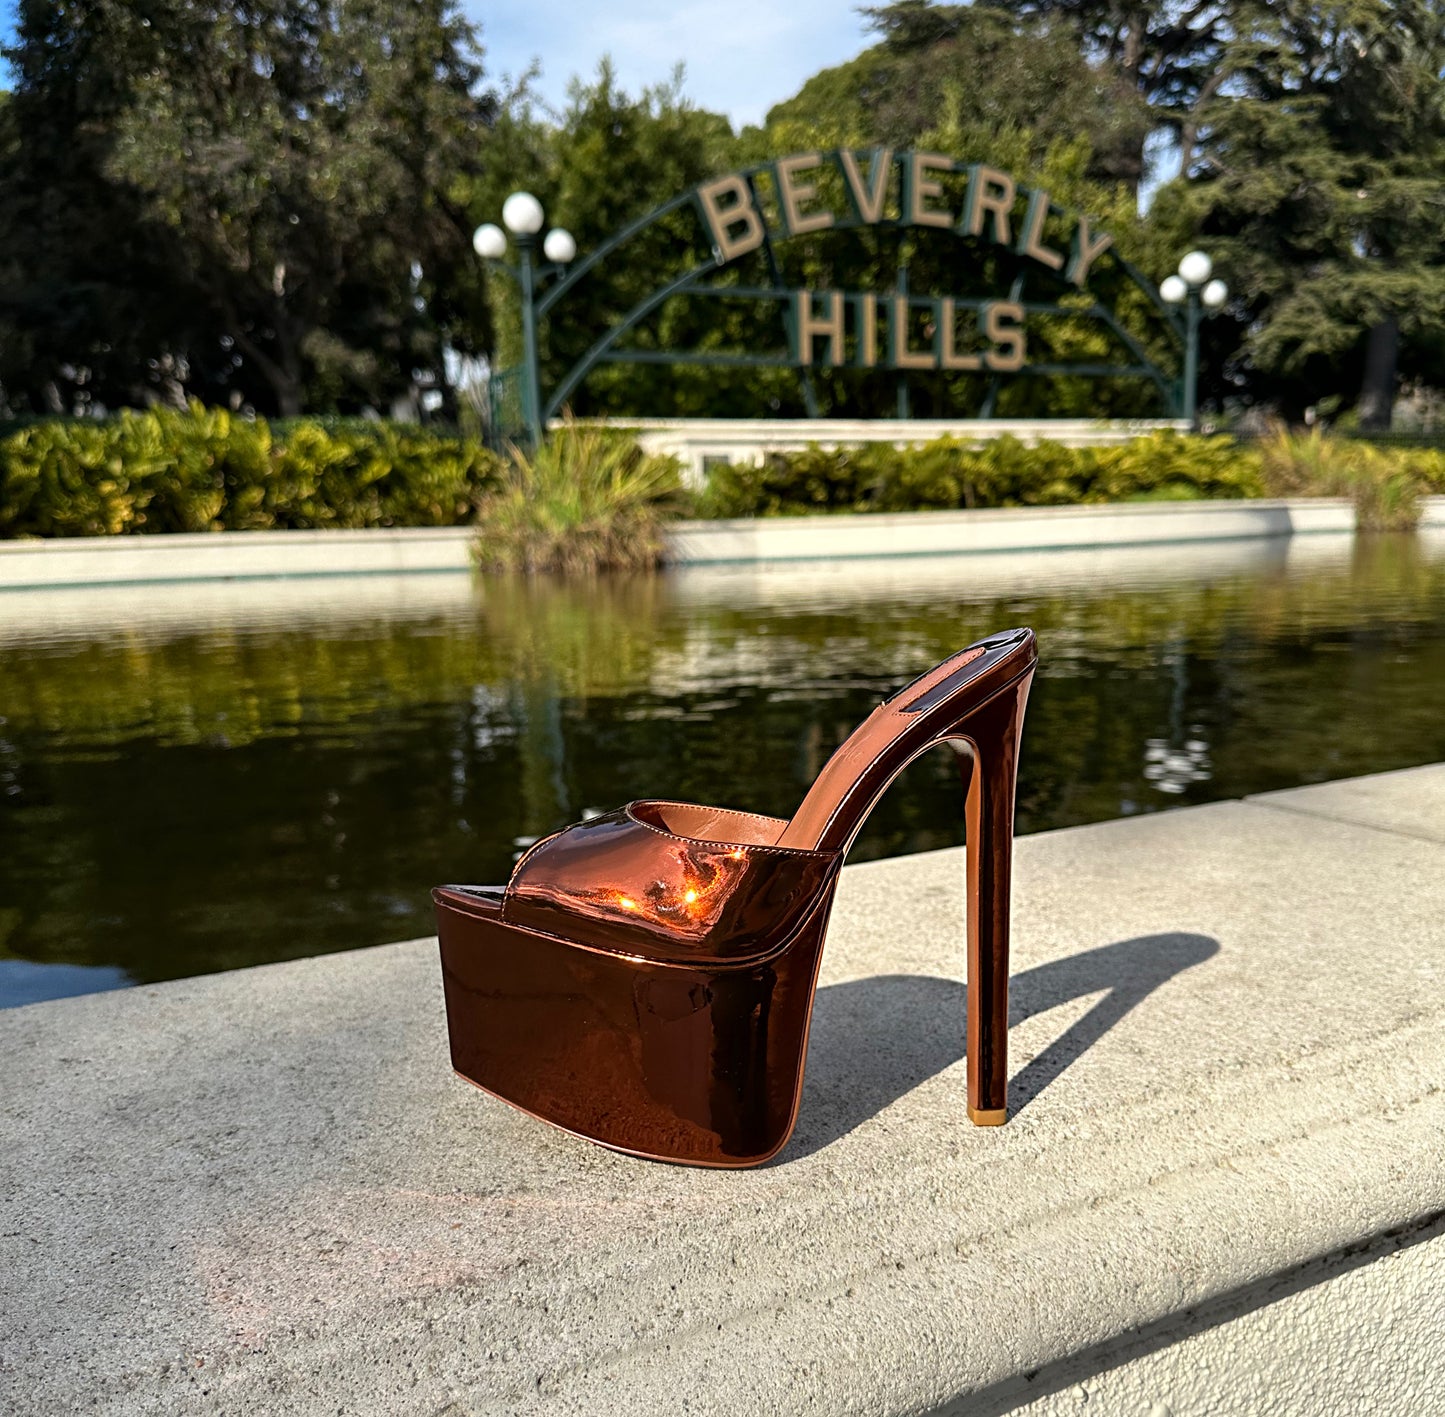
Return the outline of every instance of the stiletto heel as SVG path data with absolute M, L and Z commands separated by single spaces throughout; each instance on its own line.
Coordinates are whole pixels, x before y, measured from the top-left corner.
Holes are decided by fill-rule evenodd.
M 1023 718 L 1032 678 L 1032 669 L 1009 688 L 1001 691 L 960 728 L 955 742 L 963 749 L 960 759 L 966 794 L 967 930 L 967 1109 L 970 1120 L 980 1126 L 1002 1125 L 1007 1119 L 1007 1063 L 1011 870 L 1018 753 Z
M 709 1166 L 747 1166 L 767 1160 L 785 1144 L 796 1120 L 817 971 L 839 869 L 873 804 L 910 761 L 944 741 L 958 747 L 964 768 L 968 880 L 968 1116 L 982 1126 L 1006 1119 L 1009 888 L 1015 782 L 1022 718 L 1037 656 L 1033 633 L 1025 629 L 991 637 L 952 657 L 886 700 L 832 756 L 790 820 L 668 801 L 638 801 L 545 838 L 524 853 L 506 887 L 445 886 L 434 890 L 453 1066 L 461 1076 L 521 1110 L 607 1146 L 648 1157 Z

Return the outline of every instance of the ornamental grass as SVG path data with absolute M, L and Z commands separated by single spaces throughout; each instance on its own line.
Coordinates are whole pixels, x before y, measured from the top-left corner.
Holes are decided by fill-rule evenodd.
M 1266 488 L 1274 496 L 1340 496 L 1353 500 L 1357 526 L 1363 530 L 1407 530 L 1419 523 L 1422 497 L 1433 491 L 1445 491 L 1445 453 L 1433 448 L 1377 446 L 1350 438 L 1327 434 L 1317 427 L 1298 432 L 1278 422 L 1258 444 Z
M 681 474 L 676 458 L 645 453 L 634 439 L 599 426 L 568 421 L 531 452 L 509 444 L 509 461 L 495 489 L 481 499 L 478 515 L 477 559 L 484 568 L 509 571 L 583 573 L 611 570 L 651 569 L 661 563 L 665 551 L 664 526 L 681 504 Z

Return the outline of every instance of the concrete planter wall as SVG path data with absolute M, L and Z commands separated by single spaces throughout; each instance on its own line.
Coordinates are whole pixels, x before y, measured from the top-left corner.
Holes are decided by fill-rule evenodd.
M 837 559 L 880 556 L 994 552 L 1231 539 L 1354 530 L 1353 507 L 1343 498 L 1287 501 L 1235 501 L 1002 509 L 846 516 L 788 517 L 681 523 L 673 532 L 677 562 L 684 564 L 732 561 Z
M 973 1129 L 963 1115 L 962 848 L 846 867 L 823 958 L 799 1129 L 776 1164 L 750 1173 L 667 1167 L 603 1151 L 519 1115 L 450 1074 L 435 941 L 425 940 L 0 1011 L 5 1076 L 0 1131 L 0 1410 L 17 1414 L 455 1413 L 637 1417 L 790 1413 L 953 1414 L 1438 1414 L 1445 1330 L 1445 998 L 1435 982 L 1445 945 L 1445 765 L 1025 836 L 1015 851 L 1013 1117 L 1007 1128 Z
M 762 561 L 829 561 L 845 559 L 1160 544 L 1353 531 L 1353 510 L 1344 499 L 1294 499 L 1036 508 L 682 522 L 670 531 L 673 565 L 691 565 Z M 372 574 L 463 572 L 471 566 L 472 527 L 395 530 L 246 532 L 0 542 L 0 589 Z M 1445 498 L 1432 498 L 1427 524 L 1445 526 Z
M 655 419 L 629 423 L 645 450 L 678 456 L 692 485 L 702 486 L 709 465 L 718 462 L 758 463 L 769 453 L 800 451 L 813 444 L 828 449 L 883 442 L 900 448 L 919 445 L 947 436 L 971 447 L 1001 436 L 1012 436 L 1028 444 L 1046 441 L 1071 446 L 1118 444 L 1161 429 L 1185 432 L 1190 428 L 1186 420 L 1150 419 L 957 419 Z

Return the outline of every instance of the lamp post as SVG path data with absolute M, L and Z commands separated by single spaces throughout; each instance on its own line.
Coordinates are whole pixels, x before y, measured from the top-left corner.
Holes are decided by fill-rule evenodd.
M 523 396 L 524 414 L 533 448 L 540 444 L 543 434 L 536 322 L 536 298 L 539 282 L 559 274 L 576 255 L 576 242 L 569 232 L 559 227 L 548 231 L 540 244 L 545 264 L 534 264 L 534 252 L 546 218 L 541 202 L 529 192 L 517 191 L 508 196 L 502 207 L 502 222 L 507 231 L 490 222 L 477 227 L 471 242 L 481 260 L 505 270 L 517 281 L 520 289 L 523 327 Z M 516 267 L 506 262 L 507 232 L 511 233 L 519 252 Z
M 1172 305 L 1184 304 L 1186 316 L 1185 359 L 1183 382 L 1183 415 L 1193 429 L 1197 420 L 1197 389 L 1199 362 L 1199 327 L 1204 311 L 1213 312 L 1222 307 L 1228 297 L 1228 288 L 1222 279 L 1212 278 L 1212 259 L 1204 251 L 1194 250 L 1182 256 L 1176 273 L 1166 277 L 1159 287 L 1159 292 L 1164 301 Z

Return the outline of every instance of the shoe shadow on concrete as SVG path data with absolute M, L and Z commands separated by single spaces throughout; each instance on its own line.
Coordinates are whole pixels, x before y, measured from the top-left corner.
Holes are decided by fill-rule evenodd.
M 782 1156 L 785 1161 L 815 1152 L 857 1128 L 898 1098 L 965 1056 L 966 988 L 961 982 L 929 976 L 885 975 L 820 988 L 816 996 L 798 1129 Z M 1189 933 L 1166 933 L 1120 941 L 1044 964 L 1012 976 L 1010 995 L 1010 1026 L 1078 997 L 1109 991 L 1092 1008 L 1010 1080 L 1010 1114 L 1017 1115 L 1142 1000 L 1184 971 L 1211 958 L 1221 948 L 1213 937 Z

